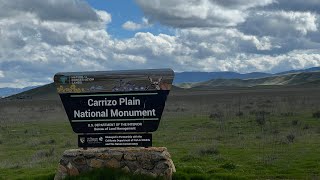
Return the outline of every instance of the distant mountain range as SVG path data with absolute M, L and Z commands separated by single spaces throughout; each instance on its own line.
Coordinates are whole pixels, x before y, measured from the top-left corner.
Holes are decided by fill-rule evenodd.
M 309 83 L 313 84 L 320 81 L 320 67 L 315 67 L 307 69 L 297 70 L 288 71 L 274 74 L 268 73 L 255 72 L 244 74 L 233 72 L 187 72 L 175 73 L 175 77 L 174 84 L 179 87 L 188 88 L 199 88 L 204 87 L 208 88 L 219 87 L 248 87 L 266 85 L 300 85 L 304 83 Z M 25 98 L 31 96 L 42 94 L 44 98 L 56 91 L 52 83 L 38 88 L 34 86 L 22 88 L 0 88 L 0 98 L 5 97 L 16 94 L 20 94 L 17 97 Z
M 268 77 L 252 79 L 213 79 L 206 81 L 202 82 L 190 83 L 182 83 L 178 85 L 178 87 L 185 88 L 207 89 L 229 87 L 243 87 L 272 86 L 299 86 L 303 87 L 310 86 L 315 86 L 319 87 L 320 85 L 320 71 L 316 71 L 318 72 L 306 72 L 290 73 L 282 75 L 275 75 Z
M 174 85 L 175 84 L 177 84 L 189 82 L 201 82 L 210 80 L 215 79 L 244 79 L 261 78 L 286 74 L 294 73 L 307 72 L 320 71 L 320 67 L 313 67 L 308 69 L 296 70 L 287 71 L 283 72 L 274 74 L 268 73 L 255 72 L 243 74 L 234 72 L 227 72 L 229 71 L 223 72 L 187 72 L 175 73 Z
M 19 88 L 11 88 L 7 87 L 3 88 L 0 88 L 0 98 L 2 97 L 6 97 L 11 95 L 20 93 L 26 91 L 31 90 L 29 89 L 33 89 L 39 86 L 29 86 L 31 87 Z

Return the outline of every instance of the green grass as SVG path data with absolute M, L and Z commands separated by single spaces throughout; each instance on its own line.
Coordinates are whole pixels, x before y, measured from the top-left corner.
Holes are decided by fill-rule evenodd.
M 298 117 L 305 120 L 298 126 L 290 125 L 289 118 L 285 117 L 272 117 L 270 123 L 261 128 L 253 121 L 254 117 L 232 119 L 222 125 L 217 121 L 202 116 L 171 118 L 164 118 L 158 131 L 154 133 L 154 146 L 164 146 L 169 149 L 178 172 L 174 179 L 201 179 L 224 178 L 229 179 L 254 178 L 296 178 L 300 179 L 316 177 L 320 176 L 320 157 L 318 153 L 320 148 L 320 134 L 316 131 L 316 127 L 320 127 L 320 120 L 303 115 Z M 20 123 L 7 124 L 7 128 L 2 127 L 0 152 L 0 177 L 7 179 L 24 179 L 28 177 L 52 177 L 55 172 L 60 156 L 65 149 L 76 148 L 76 136 L 72 131 L 68 122 L 58 121 L 54 122 Z M 289 143 L 285 136 L 294 131 L 295 137 L 293 142 Z M 312 129 L 304 129 L 304 124 L 309 124 Z M 277 132 L 272 132 L 276 126 Z
M 313 118 L 313 113 L 320 110 L 318 93 L 311 91 L 304 94 L 281 96 L 276 93 L 267 96 L 263 94 L 255 95 L 251 93 L 242 97 L 239 109 L 239 97 L 226 95 L 221 97 L 217 95 L 193 96 L 178 96 L 168 102 L 167 109 L 162 118 L 158 131 L 153 133 L 153 146 L 166 146 L 172 156 L 177 171 L 172 178 L 177 179 L 315 179 L 320 178 L 320 158 L 319 154 L 320 144 L 320 118 Z M 54 175 L 60 158 L 64 150 L 77 147 L 77 136 L 72 130 L 68 120 L 39 120 L 40 114 L 33 120 L 31 114 L 29 120 L 19 120 L 20 116 L 12 117 L 11 113 L 5 117 L 10 117 L 13 121 L 0 120 L 0 179 L 52 179 Z M 88 173 L 80 176 L 84 179 L 98 179 L 106 175 L 113 176 L 119 179 L 125 179 L 131 176 L 107 170 L 98 170 L 94 173 Z M 261 111 L 270 112 L 263 123 L 257 120 Z M 243 113 L 240 117 L 236 115 L 240 108 Z M 210 118 L 211 113 L 217 114 Z M 47 119 L 44 114 L 41 119 Z

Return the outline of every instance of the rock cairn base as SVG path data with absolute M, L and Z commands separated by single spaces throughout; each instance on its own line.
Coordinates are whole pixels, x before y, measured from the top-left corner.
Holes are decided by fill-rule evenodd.
M 59 180 L 63 179 L 67 176 L 76 176 L 83 172 L 87 172 L 94 169 L 101 168 L 112 168 L 121 169 L 125 172 L 130 172 L 134 174 L 140 174 L 147 175 L 153 177 L 161 177 L 164 179 L 171 179 L 173 174 L 176 170 L 170 155 L 166 147 L 152 147 L 148 148 L 138 147 L 134 147 L 130 148 L 126 147 L 127 148 L 90 148 L 86 150 L 82 149 L 71 149 L 64 152 L 59 164 L 57 172 L 55 176 L 55 180 Z

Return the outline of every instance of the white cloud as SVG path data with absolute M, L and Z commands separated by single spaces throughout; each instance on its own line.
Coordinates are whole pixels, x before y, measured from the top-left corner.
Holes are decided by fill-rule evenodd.
M 126 29 L 127 30 L 136 31 L 142 29 L 147 28 L 152 26 L 152 24 L 150 24 L 148 19 L 144 17 L 143 19 L 142 17 L 142 21 L 141 23 L 137 23 L 130 21 L 125 22 L 122 26 L 122 28 Z
M 19 3 L 27 3 L 21 0 L 9 1 L 0 0 L 0 29 L 0 87 L 7 86 L 27 86 L 48 83 L 56 72 L 67 71 L 82 71 L 128 69 L 159 68 L 170 67 L 177 71 L 227 71 L 247 72 L 258 71 L 277 72 L 292 69 L 320 66 L 319 13 L 304 11 L 304 12 L 269 9 L 274 2 L 270 0 L 261 1 L 247 0 L 242 1 L 226 0 L 174 1 L 138 1 L 152 23 L 156 21 L 176 28 L 173 35 L 163 34 L 155 35 L 151 33 L 137 32 L 133 37 L 125 39 L 116 39 L 108 34 L 108 27 L 112 19 L 110 14 L 104 11 L 95 10 L 81 0 L 65 0 L 49 1 L 32 0 L 27 6 Z M 140 22 L 124 28 L 136 31 L 151 24 L 146 18 Z M 72 14 L 63 7 L 70 3 Z M 46 8 L 49 14 L 44 14 L 40 7 Z M 4 8 L 2 1 L 6 4 Z

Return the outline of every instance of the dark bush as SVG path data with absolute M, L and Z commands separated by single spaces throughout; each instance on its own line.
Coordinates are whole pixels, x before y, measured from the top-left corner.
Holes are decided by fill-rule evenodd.
M 48 144 L 55 144 L 56 141 L 54 139 L 50 139 L 48 142 Z
M 235 115 L 239 117 L 241 117 L 245 114 L 241 111 L 240 111 L 235 114 Z
M 299 121 L 297 120 L 292 120 L 291 124 L 294 126 L 298 125 Z
M 223 117 L 223 113 L 221 112 L 213 112 L 215 113 L 211 113 L 209 116 L 210 119 L 219 119 Z
M 208 147 L 200 148 L 198 151 L 198 153 L 201 155 L 215 155 L 219 154 L 219 150 L 216 148 L 218 147 L 212 146 Z
M 294 116 L 294 113 L 292 112 L 284 112 L 286 113 L 281 113 L 281 116 L 288 117 Z
M 295 135 L 291 133 L 292 134 L 287 135 L 286 137 L 289 143 L 293 143 L 294 139 L 295 139 Z
M 320 118 L 320 111 L 316 111 L 318 112 L 314 112 L 312 116 L 314 118 Z
M 263 111 L 259 111 L 255 113 L 256 119 L 255 119 L 258 125 L 262 126 L 266 124 L 267 117 L 270 115 L 270 112 Z
M 303 128 L 305 130 L 310 129 L 310 126 L 307 124 L 305 124 Z
M 224 169 L 231 170 L 232 170 L 236 169 L 236 165 L 232 163 L 226 163 L 220 166 L 220 167 Z

